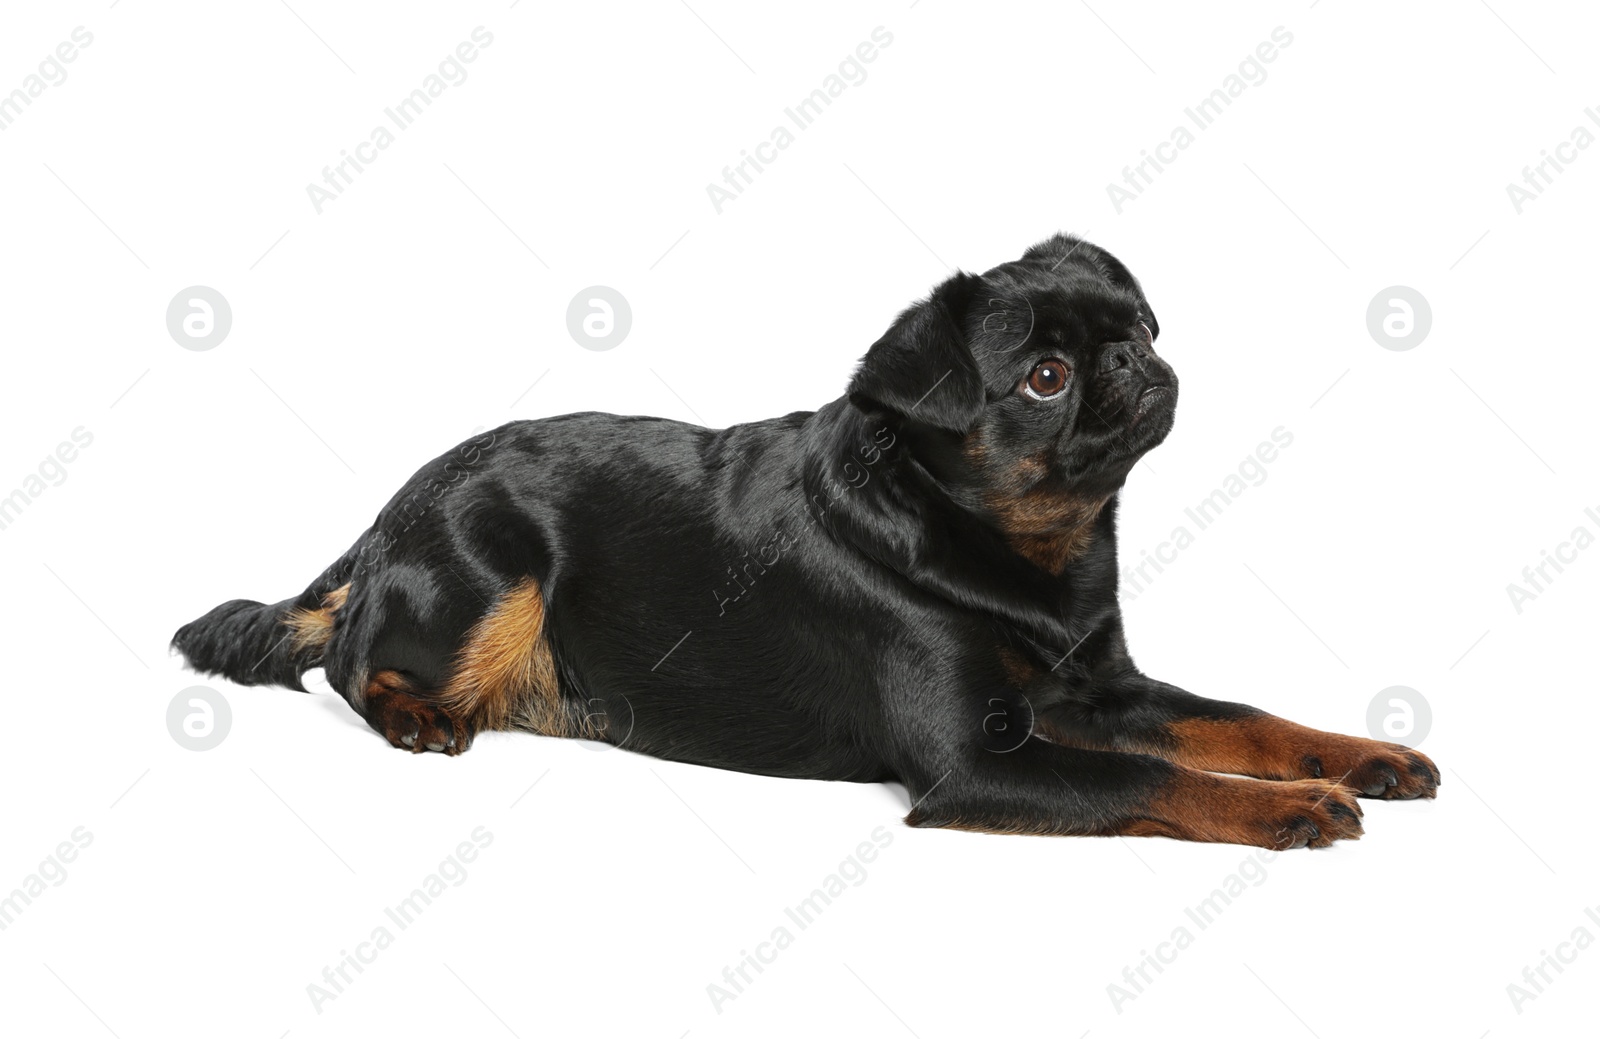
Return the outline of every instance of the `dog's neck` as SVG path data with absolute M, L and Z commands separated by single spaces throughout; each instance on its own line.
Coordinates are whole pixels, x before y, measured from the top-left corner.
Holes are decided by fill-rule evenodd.
M 961 437 L 930 452 L 928 438 L 898 422 L 868 417 L 843 397 L 806 418 L 800 431 L 801 483 L 811 514 L 833 537 L 940 598 L 1002 619 L 1042 644 L 1068 647 L 1088 615 L 1114 609 L 1116 590 L 1114 500 L 1098 499 L 1094 508 L 1064 508 L 1044 490 L 1017 511 L 1011 538 L 983 499 L 986 487 L 959 466 Z M 872 465 L 860 456 L 861 441 L 884 429 L 895 440 Z M 842 469 L 848 462 L 859 486 L 847 482 Z
M 1120 487 L 1102 485 L 1091 490 L 1073 486 L 1056 471 L 1047 452 L 1039 452 L 1008 463 L 997 460 L 978 431 L 962 439 L 962 455 L 967 467 L 967 480 L 982 489 L 977 504 L 988 521 L 994 525 L 1018 554 L 1049 574 L 1060 575 L 1068 564 L 1083 556 L 1095 538 L 1100 515 Z
M 985 498 L 988 512 L 1016 552 L 1048 573 L 1059 575 L 1069 564 L 1082 556 L 1093 542 L 1101 513 L 1112 497 L 1080 497 L 1067 490 L 1039 487 L 1019 495 L 996 492 Z

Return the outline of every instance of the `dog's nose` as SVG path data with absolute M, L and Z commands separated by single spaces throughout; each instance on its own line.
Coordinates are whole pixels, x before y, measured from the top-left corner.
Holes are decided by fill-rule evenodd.
M 1143 359 L 1149 355 L 1145 344 L 1135 341 L 1120 343 L 1110 344 L 1102 352 L 1099 367 L 1100 374 L 1106 374 L 1128 366 L 1136 359 Z

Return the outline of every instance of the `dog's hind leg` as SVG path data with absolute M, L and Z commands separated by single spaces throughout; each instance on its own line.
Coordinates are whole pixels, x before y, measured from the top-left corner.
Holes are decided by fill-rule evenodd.
M 477 733 L 487 730 L 520 730 L 558 736 L 590 736 L 583 717 L 561 697 L 546 627 L 545 601 L 538 582 L 528 577 L 506 591 L 471 625 L 443 668 L 444 680 L 431 685 L 377 650 L 365 669 L 351 703 L 367 722 L 394 746 L 415 752 L 432 751 L 455 755 L 467 749 Z M 393 641 L 379 638 L 380 645 Z

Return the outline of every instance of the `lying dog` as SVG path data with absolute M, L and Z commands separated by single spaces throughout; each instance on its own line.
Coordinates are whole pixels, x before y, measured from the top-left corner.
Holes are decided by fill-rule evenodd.
M 350 550 L 299 596 L 273 605 L 233 600 L 179 630 L 173 642 L 194 668 L 240 682 L 302 688 L 301 675 L 317 666 L 353 708 L 396 747 L 458 754 L 484 729 L 603 740 L 656 757 L 776 776 L 905 784 L 912 802 L 907 824 L 1030 834 L 1156 835 L 1278 848 L 1325 845 L 1362 834 L 1357 797 L 1432 798 L 1441 777 L 1429 758 L 1401 746 L 1312 730 L 1239 704 L 1208 700 L 1142 675 L 1128 656 L 1117 600 L 1116 496 L 1135 463 L 1171 431 L 1178 392 L 1174 372 L 1152 349 L 1160 328 L 1138 282 L 1116 258 L 1088 243 L 1059 235 L 981 276 L 959 273 L 901 315 L 868 352 L 844 396 L 815 411 L 714 431 L 667 420 L 588 413 L 507 424 L 423 466 Z

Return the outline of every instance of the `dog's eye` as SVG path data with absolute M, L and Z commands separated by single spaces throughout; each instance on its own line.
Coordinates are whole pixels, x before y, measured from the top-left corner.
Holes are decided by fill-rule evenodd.
M 1140 327 L 1144 334 L 1147 342 L 1147 346 L 1153 346 L 1153 335 L 1147 324 L 1141 322 Z
M 1066 363 L 1058 359 L 1049 359 L 1038 364 L 1029 375 L 1025 383 L 1025 388 L 1029 395 L 1040 400 L 1049 399 L 1058 395 L 1065 389 L 1070 371 Z

